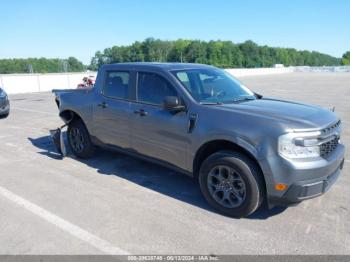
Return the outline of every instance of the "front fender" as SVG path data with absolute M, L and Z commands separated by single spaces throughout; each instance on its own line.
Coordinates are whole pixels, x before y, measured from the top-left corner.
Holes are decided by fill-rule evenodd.
M 212 141 L 218 140 L 222 140 L 230 142 L 242 148 L 251 154 L 254 158 L 258 159 L 259 157 L 258 148 L 249 139 L 242 136 L 234 135 L 219 134 L 215 133 L 217 134 L 212 134 L 206 137 L 206 139 L 201 141 L 200 144 L 199 142 L 195 151 L 196 152 L 204 145 Z

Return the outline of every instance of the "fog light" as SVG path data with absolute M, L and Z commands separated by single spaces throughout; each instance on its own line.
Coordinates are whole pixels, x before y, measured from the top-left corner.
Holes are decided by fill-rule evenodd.
M 287 189 L 287 185 L 285 184 L 276 184 L 275 187 L 275 189 L 279 191 L 283 191 Z

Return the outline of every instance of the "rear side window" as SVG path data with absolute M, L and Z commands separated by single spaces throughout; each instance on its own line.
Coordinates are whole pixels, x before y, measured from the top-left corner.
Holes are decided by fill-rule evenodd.
M 115 98 L 124 99 L 128 99 L 128 95 L 129 83 L 130 76 L 129 72 L 113 71 L 108 71 L 107 74 L 104 88 L 103 90 L 103 94 L 108 97 Z
M 165 79 L 161 76 L 157 74 L 151 73 L 144 73 L 140 72 L 138 75 L 138 84 L 137 93 L 138 101 L 146 103 L 158 105 L 162 105 L 166 96 L 177 96 L 177 93 L 173 86 Z

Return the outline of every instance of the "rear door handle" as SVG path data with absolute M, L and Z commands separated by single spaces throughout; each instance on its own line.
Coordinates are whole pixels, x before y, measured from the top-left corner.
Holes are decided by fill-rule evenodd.
M 103 102 L 99 104 L 96 106 L 103 108 L 107 108 L 108 106 L 109 105 L 105 102 Z
M 139 115 L 142 116 L 147 116 L 148 114 L 149 113 L 142 109 L 139 110 L 135 110 L 134 113 Z

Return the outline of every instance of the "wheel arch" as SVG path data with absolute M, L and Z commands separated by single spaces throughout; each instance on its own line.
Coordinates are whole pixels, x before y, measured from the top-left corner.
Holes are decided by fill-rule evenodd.
M 265 178 L 261 167 L 254 151 L 252 152 L 251 148 L 248 149 L 245 147 L 229 140 L 223 139 L 219 139 L 217 140 L 212 140 L 207 142 L 200 146 L 200 147 L 197 151 L 193 161 L 193 165 L 192 167 L 194 177 L 198 177 L 200 168 L 203 161 L 213 154 L 220 151 L 230 151 L 239 152 L 243 154 L 248 157 L 251 161 L 255 163 L 262 175 L 265 184 Z
M 70 109 L 65 109 L 59 113 L 60 118 L 64 121 L 65 124 L 68 124 L 74 120 L 77 119 L 81 120 L 84 124 L 85 126 L 85 124 L 82 117 L 81 117 L 79 113 Z

